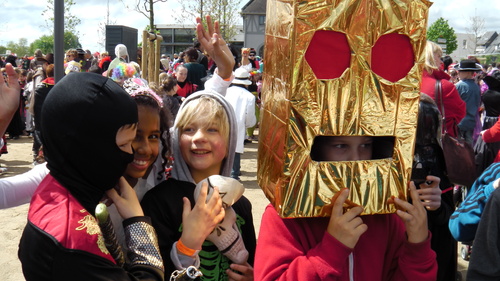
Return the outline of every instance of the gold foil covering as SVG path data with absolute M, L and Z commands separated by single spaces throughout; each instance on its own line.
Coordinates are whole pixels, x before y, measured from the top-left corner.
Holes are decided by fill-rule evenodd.
M 406 0 L 394 1 L 372 0 L 291 1 L 267 0 L 265 52 L 266 63 L 263 86 L 263 108 L 261 116 L 258 157 L 258 182 L 266 195 L 283 218 L 329 216 L 331 208 L 331 199 L 337 191 L 345 187 L 350 189 L 349 201 L 364 206 L 364 214 L 382 214 L 395 212 L 395 206 L 386 202 L 392 195 L 405 200 L 411 172 L 419 99 L 419 86 L 423 67 L 428 8 L 432 4 L 425 0 Z M 316 162 L 311 159 L 310 153 L 314 138 L 321 135 L 390 136 L 395 138 L 394 152 L 392 158 L 377 160 L 338 162 Z M 351 50 L 350 65 L 339 78 L 323 80 L 317 78 L 305 58 L 308 47 L 315 32 L 321 30 L 345 33 Z M 408 36 L 413 49 L 415 63 L 408 73 L 396 82 L 389 81 L 377 75 L 370 67 L 372 47 L 381 36 L 393 33 Z

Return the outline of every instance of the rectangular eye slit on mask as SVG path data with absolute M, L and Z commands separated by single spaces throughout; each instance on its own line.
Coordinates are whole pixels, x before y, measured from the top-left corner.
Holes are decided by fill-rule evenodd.
M 314 139 L 310 155 L 312 160 L 320 162 L 339 162 L 340 160 L 333 159 L 331 153 L 328 153 L 328 149 L 337 146 L 336 147 L 363 144 L 371 144 L 372 151 L 370 159 L 359 159 L 362 160 L 375 160 L 388 158 L 392 158 L 394 151 L 395 136 L 316 136 Z M 354 140 L 355 137 L 359 140 L 359 137 L 365 138 L 360 142 Z M 340 142 L 337 137 L 342 137 Z M 350 160 L 341 160 L 345 162 Z

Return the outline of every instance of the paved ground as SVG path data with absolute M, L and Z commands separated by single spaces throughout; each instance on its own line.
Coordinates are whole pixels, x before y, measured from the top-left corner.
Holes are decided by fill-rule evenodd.
M 0 255 L 0 280 L 9 281 L 16 281 L 23 280 L 20 264 L 17 258 L 17 245 L 26 221 L 26 215 L 28 208 L 28 203 L 21 206 L 4 210 L 0 210 L 0 219 L 2 223 L 0 230 L 0 247 L 2 250 L 2 255 Z M 258 146 L 257 142 L 245 145 L 245 152 L 242 156 L 242 174 L 241 179 L 246 188 L 244 195 L 252 202 L 254 222 L 257 236 L 259 230 L 261 217 L 265 207 L 269 202 L 257 184 L 257 150 Z M 31 149 L 32 139 L 24 136 L 17 140 L 10 140 L 8 145 L 9 153 L 0 157 L 0 165 L 9 169 L 7 173 L 0 175 L 0 178 L 23 173 L 31 169 L 32 158 L 31 153 Z M 465 278 L 468 262 L 458 258 L 459 270 Z

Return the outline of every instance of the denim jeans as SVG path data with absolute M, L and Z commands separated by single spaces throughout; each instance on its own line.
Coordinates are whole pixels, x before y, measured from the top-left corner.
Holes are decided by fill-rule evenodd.
M 231 174 L 231 178 L 237 179 L 237 180 L 241 179 L 238 177 L 241 175 L 240 166 L 241 153 L 235 153 L 235 155 L 232 169 Z
M 463 130 L 459 129 L 458 132 L 459 136 L 460 136 L 467 142 L 471 145 L 473 145 L 473 137 L 474 129 L 470 130 Z

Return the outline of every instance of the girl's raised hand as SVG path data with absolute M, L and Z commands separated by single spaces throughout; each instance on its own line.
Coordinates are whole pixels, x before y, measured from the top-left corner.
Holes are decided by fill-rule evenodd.
M 394 203 L 399 207 L 397 211 L 397 215 L 404 221 L 409 243 L 420 243 L 426 240 L 428 236 L 427 213 L 420 199 L 416 188 L 414 182 L 410 182 L 410 186 L 409 191 L 411 196 L 412 204 L 406 201 L 396 198 L 393 199 Z
M 225 211 L 222 205 L 222 200 L 217 187 L 215 187 L 212 195 L 208 201 L 206 200 L 208 193 L 208 184 L 205 182 L 202 187 L 198 198 L 193 208 L 191 210 L 191 204 L 188 198 L 183 198 L 184 203 L 183 208 L 182 220 L 183 228 L 181 238 L 183 244 L 191 249 L 200 250 L 203 243 L 208 236 L 222 219 L 225 217 Z
M 218 70 L 218 75 L 224 79 L 227 79 L 231 77 L 233 68 L 235 64 L 234 58 L 230 50 L 225 41 L 221 36 L 219 25 L 217 21 L 213 24 L 210 15 L 206 16 L 207 28 L 205 29 L 202 23 L 201 18 L 196 18 L 197 24 L 196 30 L 197 32 L 197 38 L 203 48 L 213 60 L 217 66 Z

